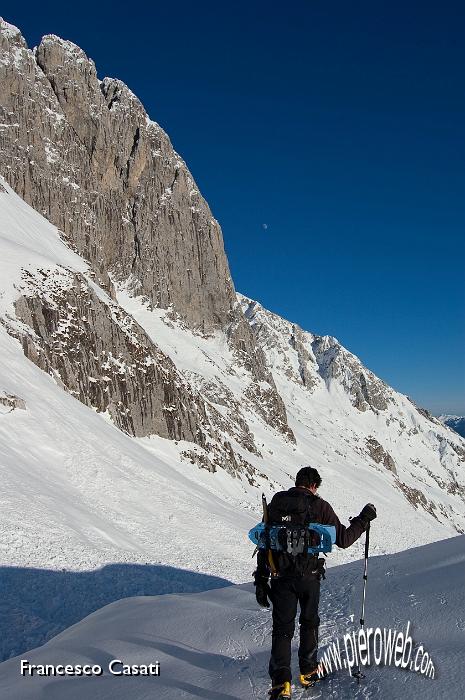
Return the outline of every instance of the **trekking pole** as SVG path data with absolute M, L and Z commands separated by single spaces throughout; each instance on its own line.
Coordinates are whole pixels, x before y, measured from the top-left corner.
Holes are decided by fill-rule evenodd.
M 361 612 L 360 623 L 361 629 L 364 629 L 365 619 L 365 607 L 366 593 L 367 577 L 368 557 L 369 545 L 370 523 L 369 523 L 366 531 L 365 548 L 364 572 L 363 577 L 363 588 L 362 599 Z M 358 666 L 356 670 L 352 672 L 352 675 L 357 678 L 358 685 L 361 679 L 365 678 L 365 675 L 361 672 L 360 660 L 358 660 Z

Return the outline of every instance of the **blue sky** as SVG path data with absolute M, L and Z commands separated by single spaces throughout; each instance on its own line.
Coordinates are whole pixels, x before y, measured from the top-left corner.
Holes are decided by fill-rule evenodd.
M 122 78 L 142 100 L 151 116 L 167 130 L 177 151 L 184 157 L 222 227 L 236 289 L 313 332 L 334 335 L 386 381 L 434 412 L 465 413 L 464 246 L 465 212 L 465 36 L 465 7 L 463 2 L 396 1 L 296 0 L 292 3 L 270 1 L 145 3 L 14 3 L 7 0 L 1 5 L 4 18 L 20 27 L 31 47 L 46 33 L 56 33 L 79 44 L 96 63 L 99 74 Z

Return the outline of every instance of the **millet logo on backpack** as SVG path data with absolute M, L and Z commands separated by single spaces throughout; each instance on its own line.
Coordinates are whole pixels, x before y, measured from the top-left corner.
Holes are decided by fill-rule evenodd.
M 281 521 L 284 522 L 291 522 L 291 515 L 284 515 L 281 517 Z

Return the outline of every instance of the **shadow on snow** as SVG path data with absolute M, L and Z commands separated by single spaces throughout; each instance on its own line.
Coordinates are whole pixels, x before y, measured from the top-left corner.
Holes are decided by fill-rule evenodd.
M 54 636 L 98 609 L 112 602 L 126 597 L 199 592 L 231 585 L 228 580 L 217 577 L 161 565 L 113 564 L 96 570 L 83 572 L 12 567 L 0 567 L 0 662 L 45 643 Z

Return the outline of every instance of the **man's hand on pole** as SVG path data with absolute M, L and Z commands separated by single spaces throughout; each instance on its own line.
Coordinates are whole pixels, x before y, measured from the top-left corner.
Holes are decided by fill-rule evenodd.
M 371 521 L 377 517 L 376 509 L 374 505 L 370 503 L 365 505 L 361 512 L 359 516 L 358 516 L 363 523 L 366 530 L 369 525 Z

